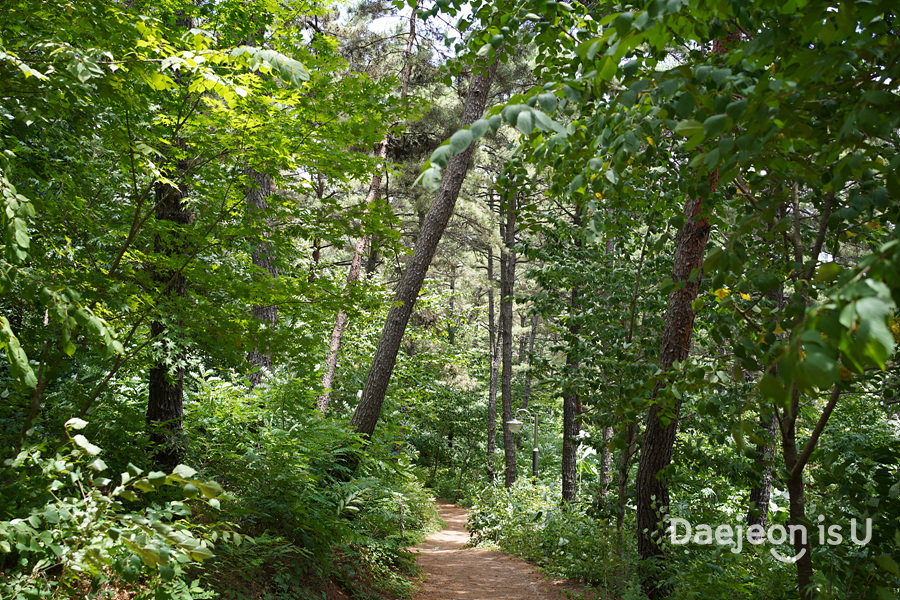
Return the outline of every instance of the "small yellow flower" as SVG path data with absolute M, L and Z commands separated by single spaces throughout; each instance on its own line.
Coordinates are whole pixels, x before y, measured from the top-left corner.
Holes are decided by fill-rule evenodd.
M 741 298 L 748 301 L 751 300 L 751 296 L 749 294 L 745 293 L 740 293 Z
M 720 300 L 724 300 L 727 296 L 731 294 L 731 291 L 727 288 L 722 288 L 715 290 L 715 294 L 718 298 Z

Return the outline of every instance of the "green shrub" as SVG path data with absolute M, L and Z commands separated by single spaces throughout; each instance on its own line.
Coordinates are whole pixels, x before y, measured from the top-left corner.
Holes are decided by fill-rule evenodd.
M 0 586 L 1 597 L 11 600 L 31 600 L 41 598 L 82 598 L 107 597 L 109 590 L 130 589 L 137 599 L 184 600 L 215 597 L 188 578 L 189 567 L 213 557 L 213 527 L 190 523 L 190 498 L 216 506 L 221 489 L 217 483 L 195 479 L 196 471 L 181 464 L 170 474 L 143 471 L 132 465 L 114 481 L 103 474 L 109 469 L 99 456 L 102 450 L 80 434 L 70 435 L 69 442 L 50 458 L 37 449 L 26 449 L 5 464 L 1 477 L 7 482 L 6 513 L 13 513 L 11 519 L 0 522 L 0 552 L 4 553 L 0 567 L 6 575 Z M 88 423 L 74 418 L 67 423 L 67 432 L 83 429 Z M 164 486 L 178 487 L 178 494 L 165 493 Z
M 551 487 L 542 483 L 535 484 L 521 478 L 510 490 L 497 486 L 487 487 L 472 500 L 468 526 L 474 543 L 494 542 L 504 550 L 539 564 L 550 574 L 594 585 L 606 597 L 625 597 L 623 593 L 637 594 L 636 560 L 630 535 L 625 535 L 622 548 L 617 546 L 617 532 L 606 519 L 595 517 L 586 503 L 574 503 L 563 507 L 558 486 Z

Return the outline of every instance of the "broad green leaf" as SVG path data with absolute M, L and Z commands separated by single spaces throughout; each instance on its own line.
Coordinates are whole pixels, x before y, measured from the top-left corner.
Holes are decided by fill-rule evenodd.
M 65 427 L 68 429 L 83 430 L 88 424 L 88 422 L 74 416 L 65 423 Z
M 172 474 L 168 477 L 175 478 L 181 478 L 185 480 L 193 478 L 198 472 L 192 468 L 188 466 L 183 464 L 179 464 L 174 468 Z
M 704 132 L 708 138 L 718 137 L 726 128 L 728 117 L 726 114 L 718 114 L 710 117 L 705 120 L 702 126 Z
M 90 443 L 85 436 L 79 434 L 73 437 L 73 441 L 87 453 L 88 455 L 95 456 L 99 454 L 101 450 L 100 448 Z
M 690 137 L 703 130 L 703 124 L 696 120 L 679 121 L 674 130 L 677 133 L 686 137 Z
M 450 137 L 449 146 L 455 155 L 461 153 L 469 146 L 473 139 L 470 130 L 459 130 Z

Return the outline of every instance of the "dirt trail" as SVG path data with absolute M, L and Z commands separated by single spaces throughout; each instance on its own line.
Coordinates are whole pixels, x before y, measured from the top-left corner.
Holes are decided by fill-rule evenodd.
M 416 548 L 420 553 L 417 560 L 423 571 L 425 583 L 415 600 L 559 600 L 565 598 L 564 590 L 579 590 L 578 586 L 564 581 L 550 582 L 532 566 L 522 560 L 499 553 L 475 548 L 463 548 L 470 538 L 465 528 L 467 514 L 465 510 L 454 505 L 441 503 L 438 510 L 447 525 L 445 529 L 430 536 Z

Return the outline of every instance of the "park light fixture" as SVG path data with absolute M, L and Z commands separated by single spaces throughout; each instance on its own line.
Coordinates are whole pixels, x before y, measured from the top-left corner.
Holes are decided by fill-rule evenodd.
M 537 441 L 538 423 L 538 415 L 537 411 L 533 414 L 527 409 L 521 408 L 516 411 L 516 417 L 521 413 L 525 413 L 528 418 L 533 418 L 533 439 L 532 462 L 532 476 L 536 479 L 538 476 L 538 457 L 539 453 Z M 506 426 L 512 434 L 517 434 L 523 429 L 524 423 L 516 418 L 506 421 Z

